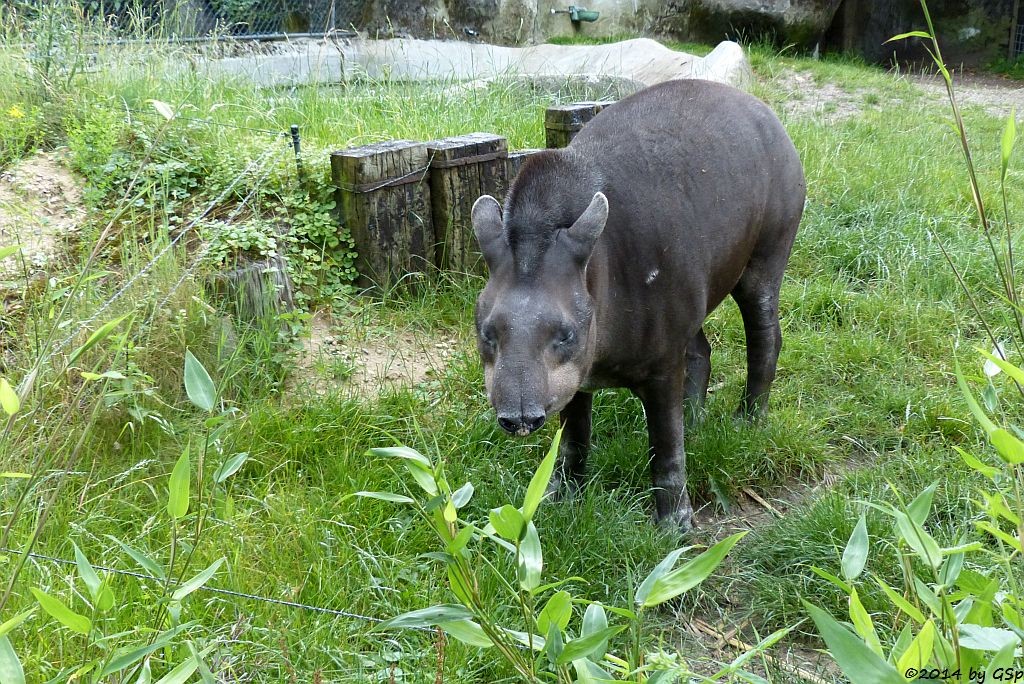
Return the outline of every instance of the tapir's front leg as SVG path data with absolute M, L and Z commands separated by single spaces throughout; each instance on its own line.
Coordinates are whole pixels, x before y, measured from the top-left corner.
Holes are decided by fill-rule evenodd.
M 590 447 L 592 411 L 592 394 L 580 391 L 576 393 L 560 414 L 560 418 L 563 431 L 559 451 L 558 461 L 548 488 L 548 493 L 555 499 L 571 495 L 582 486 L 585 474 L 586 463 Z
M 678 527 L 684 533 L 692 527 L 693 511 L 686 487 L 686 478 L 683 417 L 684 401 L 682 369 L 668 377 L 663 377 L 637 388 L 636 393 L 643 403 L 648 427 L 651 474 L 656 507 L 656 520 L 662 525 Z

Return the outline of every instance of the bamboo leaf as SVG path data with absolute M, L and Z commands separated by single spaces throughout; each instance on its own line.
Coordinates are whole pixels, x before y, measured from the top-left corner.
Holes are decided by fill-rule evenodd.
M 181 601 L 187 596 L 206 584 L 214 575 L 226 559 L 220 558 L 213 563 L 208 567 L 186 582 L 181 585 L 173 592 L 172 597 L 173 601 Z
M 856 635 L 840 624 L 827 612 L 806 601 L 802 601 L 814 621 L 832 656 L 852 684 L 904 684 L 904 679 L 894 667 L 875 653 Z
M 991 421 L 977 402 L 966 382 L 957 360 L 955 364 L 957 383 L 964 397 L 970 411 L 987 435 L 996 429 L 996 425 Z
M 77 613 L 68 608 L 62 601 L 32 586 L 30 590 L 39 603 L 43 610 L 71 630 L 84 635 L 88 635 L 91 629 L 92 624 L 88 617 Z
M 188 448 L 187 445 L 171 472 L 168 487 L 168 511 L 171 517 L 176 520 L 186 515 L 189 507 L 190 481 L 191 468 Z
M 529 522 L 532 518 L 545 494 L 553 472 L 563 431 L 559 429 L 545 457 L 532 478 L 525 495 L 522 510 L 522 514 L 525 521 Z
M 473 617 L 472 613 L 462 606 L 451 604 L 443 604 L 405 613 L 386 621 L 379 626 L 383 629 L 428 627 L 461 620 L 469 620 Z
M 458 620 L 438 623 L 437 626 L 441 628 L 447 634 L 468 645 L 480 648 L 489 648 L 494 644 L 478 623 L 468 619 Z
M 676 549 L 667 554 L 665 558 L 657 564 L 639 586 L 636 591 L 634 599 L 638 605 L 644 605 L 656 581 L 673 568 L 679 557 L 684 553 L 694 547 L 689 546 Z
M 566 643 L 556 660 L 558 665 L 565 665 L 582 658 L 587 658 L 601 650 L 609 639 L 625 629 L 624 625 L 614 627 L 607 627 L 594 633 L 574 639 Z
M 398 503 L 414 503 L 414 499 L 407 496 L 394 493 L 386 492 L 359 491 L 351 495 L 354 496 Z
M 4 247 L 0 247 L 0 260 L 6 259 L 8 257 L 16 253 L 21 249 L 22 245 L 18 244 Z
M 649 595 L 642 605 L 647 608 L 659 605 L 685 592 L 701 583 L 715 570 L 735 544 L 746 535 L 745 531 L 733 535 L 717 543 L 695 558 L 687 562 L 683 565 L 665 574 L 654 582 Z
M 842 569 L 844 578 L 849 582 L 860 576 L 865 566 L 869 548 L 869 540 L 866 527 L 866 516 L 862 514 L 847 544 L 842 557 Z
M 926 619 L 924 615 L 921 611 L 899 594 L 891 587 L 878 577 L 874 576 L 876 582 L 891 601 L 903 612 L 919 624 L 923 624 Z
M 989 433 L 989 439 L 999 455 L 1008 463 L 1012 465 L 1024 463 L 1024 443 L 1008 431 L 1002 428 L 998 428 Z
M 79 576 L 85 584 L 94 603 L 99 596 L 102 583 L 95 570 L 82 551 L 73 542 L 73 547 Z
M 162 567 L 151 558 L 140 551 L 126 544 L 112 535 L 106 535 L 106 537 L 117 544 L 145 570 L 157 579 L 166 580 L 166 575 Z
M 227 459 L 214 473 L 214 480 L 219 484 L 225 481 L 237 472 L 248 459 L 249 456 L 247 452 L 241 452 L 235 454 Z
M 109 321 L 98 328 L 87 340 L 83 345 L 75 350 L 70 356 L 68 362 L 69 365 L 74 364 L 77 359 L 88 350 L 92 348 L 111 335 L 116 328 L 126 319 L 131 315 L 128 314 Z
M 564 590 L 557 592 L 550 597 L 541 611 L 537 618 L 537 627 L 539 631 L 546 634 L 552 624 L 557 625 L 558 629 L 564 631 L 572 617 L 572 603 L 570 594 Z
M 921 631 L 911 642 L 907 648 L 897 661 L 897 669 L 902 672 L 910 670 L 922 670 L 930 661 L 934 652 L 935 630 L 934 623 L 929 619 L 923 625 Z
M 916 37 L 931 40 L 932 35 L 923 31 L 917 30 L 899 34 L 892 37 L 885 41 L 887 43 L 902 40 L 907 38 Z
M 216 390 L 212 379 L 206 369 L 187 348 L 185 357 L 184 380 L 187 396 L 194 405 L 203 410 L 209 412 L 215 408 Z
M 25 684 L 25 674 L 22 665 L 7 636 L 0 636 L 0 681 L 4 684 Z
M 0 625 L 0 637 L 4 637 L 15 628 L 36 612 L 37 608 L 34 606 L 9 619 Z
M 8 416 L 12 416 L 20 410 L 20 400 L 17 394 L 5 378 L 0 377 L 0 406 Z
M 518 577 L 521 588 L 527 591 L 532 591 L 540 585 L 543 564 L 542 559 L 542 550 L 538 532 L 533 522 L 531 521 L 526 524 L 526 530 L 520 543 L 519 550 Z
M 882 657 L 883 653 L 881 645 L 871 617 L 867 612 L 859 598 L 855 587 L 849 597 L 849 610 L 852 623 L 857 633 L 861 636 L 864 641 L 878 656 Z

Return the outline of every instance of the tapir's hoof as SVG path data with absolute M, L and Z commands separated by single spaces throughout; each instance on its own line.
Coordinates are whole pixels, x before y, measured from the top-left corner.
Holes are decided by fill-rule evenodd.
M 694 524 L 692 507 L 687 507 L 675 511 L 666 515 L 660 516 L 657 520 L 658 526 L 667 531 L 677 531 L 680 535 L 684 535 L 693 529 Z
M 545 492 L 546 498 L 553 502 L 569 502 L 574 500 L 581 490 L 581 483 L 573 477 L 566 478 L 556 471 L 552 477 Z

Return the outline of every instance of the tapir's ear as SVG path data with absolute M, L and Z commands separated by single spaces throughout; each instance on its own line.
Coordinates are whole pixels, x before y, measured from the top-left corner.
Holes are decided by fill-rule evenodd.
M 505 245 L 502 220 L 501 208 L 498 202 L 491 195 L 483 195 L 473 205 L 471 215 L 474 232 L 481 250 L 489 269 L 493 272 L 495 264 Z
M 588 207 L 569 229 L 569 233 L 573 238 L 579 249 L 579 257 L 584 263 L 588 260 L 596 242 L 604 228 L 608 217 L 609 207 L 607 197 L 601 192 L 596 192 Z

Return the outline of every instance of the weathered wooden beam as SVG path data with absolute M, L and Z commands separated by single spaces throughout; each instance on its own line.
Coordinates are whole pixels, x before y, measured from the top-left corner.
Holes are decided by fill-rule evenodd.
M 386 289 L 407 280 L 410 273 L 424 272 L 435 263 L 434 251 L 435 239 L 431 210 L 428 155 L 425 143 L 397 139 L 336 152 L 331 155 L 332 175 L 337 188 L 343 220 L 353 236 L 358 253 L 357 266 L 363 285 L 376 286 Z
M 484 194 L 503 195 L 507 187 L 506 160 L 508 154 L 507 141 L 504 137 L 488 133 L 473 133 L 425 143 L 430 162 L 430 178 L 432 213 L 436 244 L 435 251 L 436 265 L 442 269 L 467 273 L 482 273 L 484 267 L 474 235 L 471 219 L 471 209 L 477 198 Z
M 583 102 L 551 107 L 545 111 L 545 136 L 547 148 L 559 148 L 566 147 L 585 124 L 595 117 L 602 109 L 613 103 L 603 102 Z

